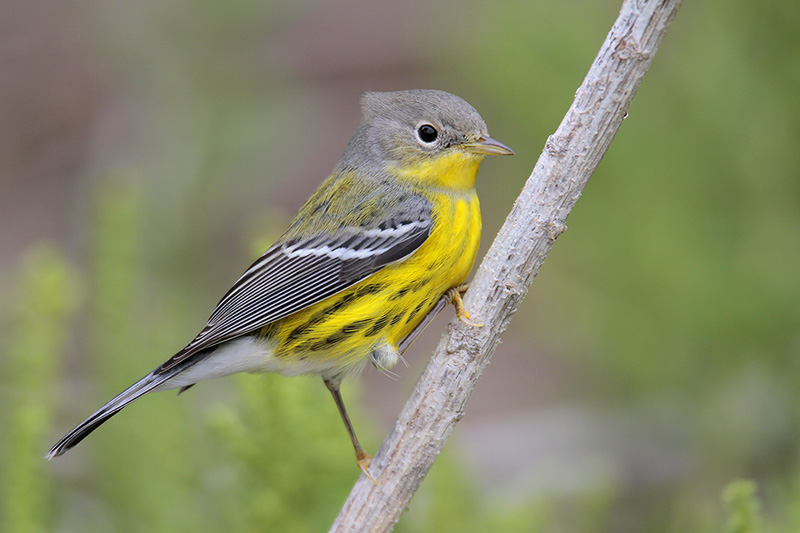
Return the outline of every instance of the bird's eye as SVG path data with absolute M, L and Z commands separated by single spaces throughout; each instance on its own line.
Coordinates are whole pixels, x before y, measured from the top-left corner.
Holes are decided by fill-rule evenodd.
M 431 143 L 435 141 L 438 135 L 437 131 L 432 125 L 428 124 L 423 124 L 418 128 L 417 132 L 420 139 L 421 140 L 426 143 Z

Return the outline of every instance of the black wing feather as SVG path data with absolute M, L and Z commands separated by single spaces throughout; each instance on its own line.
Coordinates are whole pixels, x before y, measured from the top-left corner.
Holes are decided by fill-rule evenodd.
M 318 235 L 302 240 L 294 239 L 275 245 L 265 252 L 240 278 L 218 304 L 207 325 L 193 341 L 157 369 L 156 373 L 164 372 L 195 354 L 225 341 L 259 329 L 266 325 L 312 305 L 357 283 L 390 264 L 405 258 L 421 246 L 430 234 L 432 223 L 429 218 L 397 222 L 392 220 L 372 230 L 358 233 L 344 233 L 333 239 L 325 235 Z

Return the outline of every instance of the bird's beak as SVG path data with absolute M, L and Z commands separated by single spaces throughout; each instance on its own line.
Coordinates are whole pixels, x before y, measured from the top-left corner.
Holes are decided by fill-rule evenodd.
M 487 135 L 481 135 L 477 141 L 464 143 L 461 146 L 465 151 L 477 154 L 486 155 L 514 155 L 515 153 L 511 148 Z

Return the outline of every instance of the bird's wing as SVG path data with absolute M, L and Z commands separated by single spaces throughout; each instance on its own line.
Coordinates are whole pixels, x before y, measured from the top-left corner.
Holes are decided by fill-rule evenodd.
M 366 230 L 340 230 L 333 236 L 322 234 L 300 239 L 292 239 L 276 244 L 264 253 L 239 279 L 218 304 L 207 325 L 194 340 L 155 371 L 163 372 L 195 354 L 225 341 L 261 328 L 268 324 L 312 305 L 363 280 L 387 265 L 404 259 L 421 246 L 430 234 L 433 222 L 427 212 L 418 216 L 401 218 L 389 218 Z

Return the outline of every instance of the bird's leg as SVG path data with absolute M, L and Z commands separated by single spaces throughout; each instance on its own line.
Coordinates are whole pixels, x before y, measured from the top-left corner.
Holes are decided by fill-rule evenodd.
M 372 457 L 362 448 L 358 440 L 342 399 L 339 388 L 340 381 L 336 380 L 331 380 L 323 378 L 324 383 L 331 393 L 345 425 L 354 447 L 358 466 L 367 478 L 377 485 L 377 481 L 370 474 L 368 468 Z
M 465 308 L 463 303 L 462 296 L 467 290 L 470 284 L 466 282 L 450 289 L 445 293 L 445 297 L 455 308 L 457 317 L 465 324 L 474 327 L 483 327 L 484 324 L 470 320 L 470 314 Z

